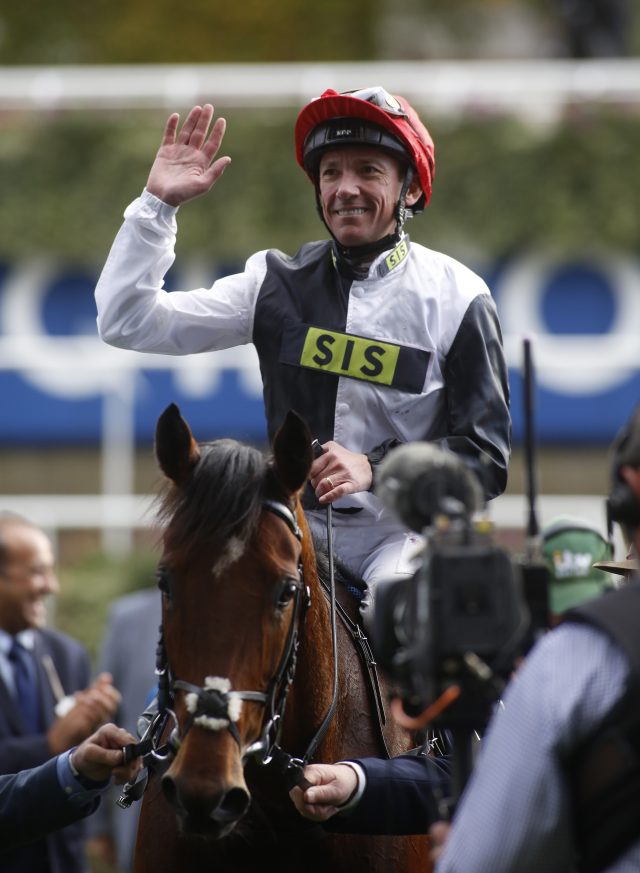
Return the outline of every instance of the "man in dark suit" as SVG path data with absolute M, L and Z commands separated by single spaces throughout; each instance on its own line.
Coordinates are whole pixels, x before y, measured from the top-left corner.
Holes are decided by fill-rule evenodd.
M 102 674 L 90 685 L 90 664 L 88 654 L 78 641 L 46 627 L 46 599 L 59 591 L 51 543 L 45 533 L 24 518 L 11 514 L 1 514 L 0 519 L 0 773 L 12 773 L 39 765 L 79 743 L 95 731 L 98 726 L 113 717 L 119 702 L 119 695 L 108 674 Z M 87 873 L 84 824 L 77 823 L 44 839 L 3 856 L 1 870 L 7 873 Z M 29 698 L 31 702 L 29 709 L 24 708 Z
M 314 763 L 305 767 L 305 776 L 312 786 L 304 791 L 299 786 L 292 789 L 290 796 L 299 812 L 307 818 L 324 823 L 327 829 L 335 832 L 381 834 L 422 834 L 443 816 L 439 801 L 445 801 L 451 795 L 451 755 L 408 754 L 386 759 L 372 757 L 357 759 L 331 764 Z
M 125 765 L 123 758 L 123 747 L 136 741 L 133 735 L 113 723 L 103 725 L 77 747 L 51 759 L 37 767 L 11 774 L 0 775 L 0 869 L 4 869 L 3 854 L 21 845 L 40 839 L 45 835 L 91 814 L 99 804 L 101 795 L 107 790 L 113 780 L 117 785 L 134 779 L 140 768 L 140 759 L 136 758 Z

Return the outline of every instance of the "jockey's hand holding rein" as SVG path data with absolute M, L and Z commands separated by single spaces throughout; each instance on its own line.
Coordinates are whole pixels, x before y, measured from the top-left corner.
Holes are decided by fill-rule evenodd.
M 312 465 L 309 478 L 312 486 L 320 503 L 325 504 L 332 503 L 338 499 L 350 494 L 369 490 L 372 484 L 373 478 L 370 462 L 365 454 L 350 451 L 334 441 L 329 441 L 322 445 L 323 453 L 315 459 Z

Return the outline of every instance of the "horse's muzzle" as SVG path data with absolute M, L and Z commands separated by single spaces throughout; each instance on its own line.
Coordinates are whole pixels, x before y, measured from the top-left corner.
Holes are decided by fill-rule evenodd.
M 186 835 L 199 836 L 210 839 L 219 839 L 231 832 L 236 825 L 244 816 L 249 809 L 250 797 L 247 791 L 240 787 L 234 787 L 221 794 L 209 795 L 199 792 L 189 791 L 169 774 L 165 774 L 162 779 L 162 789 L 165 796 L 176 812 L 182 832 Z

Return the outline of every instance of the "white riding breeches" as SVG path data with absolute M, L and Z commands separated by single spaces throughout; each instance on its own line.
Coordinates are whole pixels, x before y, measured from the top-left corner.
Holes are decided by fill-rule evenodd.
M 332 513 L 332 532 L 334 553 L 342 562 L 365 582 L 367 587 L 363 603 L 363 612 L 370 607 L 374 597 L 376 585 L 383 581 L 396 581 L 414 574 L 419 565 L 419 555 L 424 545 L 423 537 L 405 527 L 391 516 L 373 519 L 370 513 L 362 512 L 351 514 L 340 513 L 334 509 Z M 305 513 L 314 536 L 327 541 L 327 514 L 325 509 L 309 510 Z

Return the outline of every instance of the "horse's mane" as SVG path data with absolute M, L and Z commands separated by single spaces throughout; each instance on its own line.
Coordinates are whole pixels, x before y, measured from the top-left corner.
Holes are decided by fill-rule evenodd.
M 268 470 L 267 458 L 259 449 L 229 439 L 199 444 L 201 453 L 186 487 L 179 487 L 168 480 L 158 497 L 158 518 L 164 528 L 164 560 L 192 553 L 195 548 L 207 547 L 217 565 L 224 556 L 231 560 L 230 549 L 238 558 L 255 531 L 260 517 Z

